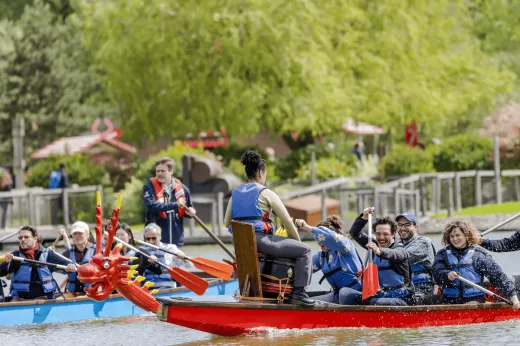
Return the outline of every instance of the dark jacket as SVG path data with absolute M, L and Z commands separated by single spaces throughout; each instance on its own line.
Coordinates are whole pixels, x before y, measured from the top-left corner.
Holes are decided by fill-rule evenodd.
M 517 230 L 511 237 L 507 238 L 499 239 L 495 240 L 487 239 L 483 239 L 481 246 L 486 249 L 490 251 L 497 252 L 508 252 L 520 250 L 520 230 Z
M 516 294 L 515 287 L 513 283 L 502 270 L 500 266 L 494 261 L 493 257 L 480 247 L 474 247 L 475 253 L 472 260 L 473 268 L 483 277 L 487 277 L 495 287 L 509 297 L 510 297 Z M 436 283 L 441 286 L 449 283 L 448 274 L 451 270 L 447 268 L 446 257 L 446 249 L 450 249 L 455 256 L 460 260 L 467 252 L 471 248 L 467 247 L 461 250 L 455 248 L 451 246 L 447 246 L 436 254 L 433 265 L 433 275 Z
M 380 248 L 381 252 L 379 257 L 388 260 L 395 271 L 404 278 L 404 283 L 407 289 L 411 292 L 414 290 L 411 278 L 412 278 L 411 267 L 408 253 L 403 245 L 395 241 L 387 248 Z M 366 245 L 369 241 L 368 235 L 361 230 L 367 225 L 367 220 L 362 219 L 362 213 L 354 222 L 350 230 L 350 234 L 355 241 L 366 249 Z M 371 240 L 376 243 L 375 239 Z
M 31 272 L 31 281 L 33 281 L 30 285 L 30 292 L 18 292 L 18 297 L 25 299 L 31 299 L 43 296 L 45 295 L 42 284 L 35 283 L 40 280 L 35 266 L 33 266 Z M 0 277 L 5 276 L 10 273 L 16 273 L 20 268 L 21 262 L 13 260 L 9 263 L 4 262 L 0 264 Z M 66 266 L 69 262 L 59 257 L 53 252 L 49 251 L 47 259 L 47 263 L 52 263 L 64 265 Z M 38 250 L 35 252 L 34 259 L 38 261 L 42 253 L 45 249 L 40 245 Z M 15 256 L 20 256 L 20 252 L 18 250 L 11 252 Z M 53 271 L 54 267 L 48 267 L 51 272 Z
M 166 243 L 175 244 L 180 249 L 184 243 L 184 232 L 183 217 L 179 217 L 178 212 L 178 205 L 175 198 L 171 199 L 164 203 L 156 201 L 155 191 L 151 182 L 147 182 L 143 187 L 143 199 L 145 207 L 145 225 L 152 223 L 156 223 L 161 229 L 161 242 Z M 191 208 L 191 197 L 189 189 L 183 184 L 182 185 L 186 199 L 186 205 Z M 165 219 L 161 218 L 158 214 L 160 212 L 166 212 L 167 218 Z M 185 212 L 184 217 L 189 217 Z M 171 235 L 170 232 L 170 221 L 171 223 Z M 168 211 L 175 211 L 172 213 L 168 213 Z M 165 198 L 167 195 L 165 192 Z

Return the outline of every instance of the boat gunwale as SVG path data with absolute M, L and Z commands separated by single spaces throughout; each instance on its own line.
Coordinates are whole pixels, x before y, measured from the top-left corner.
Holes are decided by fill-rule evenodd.
M 504 309 L 508 308 L 512 309 L 508 304 L 502 303 L 494 303 L 458 304 L 436 305 L 404 306 L 366 306 L 344 305 L 335 305 L 321 306 L 317 305 L 309 307 L 290 304 L 274 304 L 243 302 L 221 302 L 177 300 L 158 297 L 158 301 L 167 307 L 219 308 L 234 309 L 271 310 L 320 311 L 351 312 L 393 312 L 412 313 L 442 311 L 487 310 Z
M 31 306 L 37 305 L 58 304 L 69 303 L 88 302 L 92 302 L 96 303 L 97 301 L 92 299 L 85 295 L 76 297 L 63 299 L 63 297 L 60 297 L 52 299 L 40 299 L 28 300 L 12 302 L 0 302 L 0 310 L 4 307 Z M 157 295 L 162 295 L 170 293 L 174 293 L 189 290 L 184 286 L 180 286 L 182 287 L 178 287 L 161 290 L 155 294 Z M 218 278 L 212 278 L 207 280 L 209 284 L 208 287 L 211 286 L 226 282 L 226 281 Z M 110 294 L 103 302 L 119 298 L 126 299 L 119 294 Z M 227 281 L 233 281 L 236 279 L 232 279 Z

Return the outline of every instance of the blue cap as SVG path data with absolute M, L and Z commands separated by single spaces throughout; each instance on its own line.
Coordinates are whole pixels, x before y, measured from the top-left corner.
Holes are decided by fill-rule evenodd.
M 411 212 L 405 212 L 396 216 L 395 221 L 397 222 L 400 217 L 403 217 L 407 219 L 407 220 L 416 224 L 418 224 L 418 220 L 415 215 Z

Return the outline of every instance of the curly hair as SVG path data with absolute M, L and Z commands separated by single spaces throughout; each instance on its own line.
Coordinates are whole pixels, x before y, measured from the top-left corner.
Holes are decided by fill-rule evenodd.
M 397 225 L 395 221 L 388 217 L 383 217 L 385 218 L 377 218 L 373 224 L 372 225 L 373 232 L 375 232 L 377 226 L 380 225 L 389 225 L 392 234 L 395 235 L 395 234 L 397 230 Z
M 245 166 L 245 170 L 246 174 L 249 179 L 255 179 L 259 171 L 265 172 L 266 168 L 265 160 L 261 156 L 258 152 L 254 151 L 246 151 L 241 158 L 241 163 Z
M 451 232 L 458 228 L 467 238 L 467 242 L 469 247 L 476 245 L 476 241 L 477 231 L 475 227 L 471 223 L 463 221 L 457 221 L 447 224 L 443 232 L 441 244 L 446 245 L 452 245 L 450 241 L 450 236 Z
M 338 215 L 330 215 L 325 219 L 320 221 L 317 225 L 317 227 L 318 227 L 322 226 L 334 231 L 337 233 L 350 238 L 350 236 L 346 234 L 343 230 L 343 222 Z

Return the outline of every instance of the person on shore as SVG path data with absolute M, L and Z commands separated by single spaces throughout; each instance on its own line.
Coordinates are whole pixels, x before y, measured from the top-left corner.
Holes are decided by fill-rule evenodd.
M 72 244 L 71 248 L 63 252 L 63 256 L 69 258 L 72 262 L 78 266 L 89 262 L 95 254 L 95 244 L 89 241 L 90 232 L 89 227 L 84 221 L 77 221 L 71 226 Z M 69 272 L 67 280 L 66 291 L 66 296 L 77 296 L 85 294 L 84 289 L 86 286 L 77 279 L 77 272 Z
M 475 237 L 475 243 L 486 249 L 490 251 L 497 252 L 511 252 L 520 250 L 520 230 L 517 230 L 512 236 L 501 239 L 483 239 L 481 235 L 477 233 Z
M 295 220 L 295 224 L 299 229 L 312 234 L 321 249 L 313 255 L 313 272 L 322 271 L 323 275 L 319 283 L 326 279 L 334 291 L 325 295 L 315 297 L 316 300 L 345 305 L 353 305 L 362 287 L 360 277 L 362 270 L 362 262 L 353 243 L 346 234 L 342 231 L 343 223 L 338 215 L 331 215 L 324 220 L 320 221 L 316 227 L 309 226 L 304 220 L 300 219 Z
M 501 268 L 487 252 L 475 244 L 477 232 L 472 224 L 461 221 L 457 221 L 447 225 L 443 231 L 442 243 L 447 246 L 436 254 L 433 266 L 433 274 L 435 282 L 441 286 L 441 294 L 437 299 L 439 303 L 460 304 L 471 303 L 485 303 L 485 297 L 482 291 L 465 284 L 458 279 L 458 275 L 478 285 L 482 285 L 485 276 L 500 291 L 509 297 L 515 309 L 519 309 L 520 305 L 513 282 L 506 275 Z
M 68 176 L 66 172 L 66 162 L 61 162 L 58 169 L 54 170 L 50 173 L 49 180 L 48 189 L 62 189 L 70 187 L 69 183 Z M 57 198 L 53 199 L 52 203 L 51 218 L 51 222 L 54 226 L 58 224 L 58 217 L 61 212 L 62 214 L 64 209 L 63 202 L 63 194 L 60 194 Z M 71 213 L 69 208 L 69 221 L 71 221 L 72 217 Z
M 13 256 L 50 263 L 58 264 L 67 266 L 67 272 L 72 272 L 76 271 L 76 266 L 58 256 L 53 252 L 48 250 L 38 243 L 38 233 L 36 229 L 30 226 L 22 226 L 19 232 L 19 249 L 5 255 L 5 261 L 0 264 L 0 278 L 11 273 L 11 295 L 14 301 L 26 299 L 35 299 L 39 298 L 46 299 L 50 299 L 54 298 L 54 291 L 58 288 L 54 279 L 53 279 L 51 270 L 46 266 L 34 265 L 30 263 L 13 260 Z
M 256 234 L 257 251 L 269 256 L 295 259 L 294 271 L 295 269 L 294 288 L 289 303 L 310 306 L 314 305 L 315 301 L 309 298 L 305 288 L 310 283 L 312 272 L 312 254 L 310 246 L 301 242 L 296 228 L 283 204 L 277 194 L 265 187 L 267 180 L 267 172 L 265 160 L 256 151 L 246 151 L 240 160 L 245 167 L 245 172 L 248 178 L 248 183 L 241 185 L 234 190 L 228 204 L 224 222 L 232 234 L 231 221 L 234 220 L 253 224 Z M 281 220 L 288 233 L 288 237 L 277 236 L 273 234 L 273 226 L 270 218 L 271 212 L 275 213 Z
M 184 243 L 184 227 L 183 218 L 196 214 L 196 210 L 192 207 L 190 192 L 188 188 L 173 176 L 174 170 L 174 161 L 170 158 L 164 157 L 156 161 L 156 176 L 150 179 L 143 187 L 143 197 L 146 213 L 145 225 L 152 223 L 157 224 L 161 229 L 161 235 L 163 242 L 176 245 L 180 250 Z
M 388 218 L 378 218 L 371 226 L 375 235 L 375 239 L 369 239 L 368 235 L 362 231 L 368 220 L 368 214 L 374 212 L 374 208 L 370 207 L 365 209 L 361 215 L 355 220 L 350 230 L 350 234 L 355 241 L 366 249 L 372 250 L 373 254 L 373 262 L 378 267 L 379 283 L 381 289 L 375 296 L 362 303 L 370 305 L 415 305 L 414 289 L 412 278 L 411 267 L 408 253 L 402 244 L 395 241 L 395 235 L 397 230 L 397 226 L 395 222 Z M 361 302 L 361 293 L 358 294 L 358 302 Z
M 434 284 L 432 274 L 432 267 L 435 255 L 435 249 L 431 240 L 427 237 L 418 235 L 418 231 L 419 227 L 417 218 L 412 212 L 406 212 L 398 215 L 395 219 L 397 223 L 397 232 L 400 238 L 398 243 L 402 244 L 408 253 L 412 272 L 412 279 L 415 291 L 416 299 L 421 301 L 433 294 Z
M 165 268 L 156 263 L 159 262 L 168 266 L 169 267 L 179 267 L 187 264 L 181 259 L 186 255 L 173 244 L 166 244 L 161 242 L 161 229 L 157 224 L 152 223 L 145 226 L 144 233 L 144 241 L 161 249 L 177 254 L 177 256 L 146 246 L 143 248 L 152 258 L 147 258 L 143 256 L 138 256 L 140 260 L 139 265 L 139 274 L 144 276 L 146 280 L 154 282 L 154 287 L 160 289 L 177 287 L 176 283 Z

